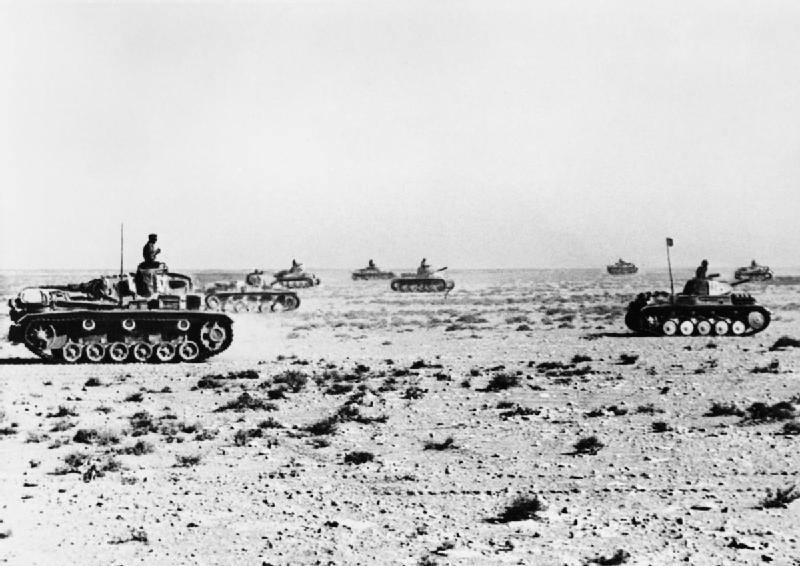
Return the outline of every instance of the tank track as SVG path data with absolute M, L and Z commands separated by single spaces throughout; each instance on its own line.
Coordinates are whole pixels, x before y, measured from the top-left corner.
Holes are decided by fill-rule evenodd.
M 87 311 L 82 313 L 73 312 L 26 316 L 11 328 L 10 336 L 14 342 L 21 341 L 27 349 L 42 359 L 54 363 L 138 363 L 201 362 L 229 348 L 233 338 L 232 322 L 227 316 L 200 312 L 128 311 L 111 313 L 107 312 Z
M 376 280 L 382 280 L 393 279 L 397 276 L 393 273 L 389 272 L 375 272 L 371 273 L 359 272 L 354 272 L 351 276 L 354 281 L 361 280 L 367 281 Z
M 402 292 L 423 292 L 427 293 L 438 292 L 450 292 L 454 287 L 454 282 L 442 279 L 410 279 L 396 279 L 391 282 L 390 286 L 393 291 Z
M 630 304 L 625 317 L 626 326 L 633 331 L 640 334 L 663 336 L 750 336 L 765 330 L 771 321 L 771 314 L 766 308 L 756 305 L 747 306 L 729 305 L 689 309 L 684 312 L 680 309 L 668 305 L 648 306 L 643 307 L 635 301 Z
M 208 308 L 213 311 L 230 311 L 238 313 L 247 312 L 271 313 L 277 310 L 287 311 L 296 310 L 300 305 L 300 299 L 295 292 L 268 291 L 236 292 L 232 291 L 223 291 L 207 295 L 205 301 Z

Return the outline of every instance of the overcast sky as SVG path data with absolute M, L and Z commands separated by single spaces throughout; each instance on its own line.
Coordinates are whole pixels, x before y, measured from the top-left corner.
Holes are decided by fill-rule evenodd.
M 713 265 L 738 265 L 755 258 L 773 265 L 800 265 L 800 2 L 710 1 L 454 2 L 294 1 L 260 3 L 174 4 L 124 2 L 73 4 L 4 3 L 0 10 L 0 268 L 112 268 L 118 264 L 118 224 L 125 222 L 127 267 L 135 268 L 148 232 L 158 232 L 164 260 L 174 267 L 239 268 L 283 266 L 295 257 L 312 267 L 360 267 L 370 258 L 387 267 L 415 265 L 423 255 L 433 264 L 454 267 L 600 267 L 620 256 L 651 268 L 664 266 L 664 236 L 675 237 L 674 262 L 690 266 L 706 256 Z

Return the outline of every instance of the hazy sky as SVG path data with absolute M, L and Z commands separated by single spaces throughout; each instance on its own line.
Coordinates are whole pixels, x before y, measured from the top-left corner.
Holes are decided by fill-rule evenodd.
M 310 267 L 360 267 L 370 258 L 387 267 L 412 266 L 424 255 L 433 265 L 457 267 L 528 267 L 601 266 L 621 256 L 651 268 L 664 265 L 664 236 L 675 237 L 674 261 L 689 266 L 708 256 L 713 265 L 738 265 L 755 258 L 774 265 L 800 265 L 800 2 L 700 1 L 463 2 L 295 1 L 253 3 L 167 3 L 1 4 L 0 14 L 0 268 L 112 268 L 118 264 L 118 224 L 125 222 L 127 267 L 135 268 L 148 232 L 158 232 L 164 260 L 176 268 L 283 266 L 295 256 Z

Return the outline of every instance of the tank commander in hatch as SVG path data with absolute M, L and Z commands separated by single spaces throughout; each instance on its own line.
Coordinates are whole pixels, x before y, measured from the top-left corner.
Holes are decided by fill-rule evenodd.
M 141 268 L 148 269 L 159 268 L 160 264 L 157 260 L 157 255 L 162 251 L 156 247 L 157 238 L 157 234 L 149 234 L 148 241 L 143 248 L 143 253 L 144 261 L 140 266 Z
M 417 270 L 417 275 L 421 277 L 427 277 L 430 273 L 430 265 L 426 263 L 426 258 L 423 258 Z
M 292 261 L 292 265 L 289 271 L 289 273 L 298 273 L 302 272 L 302 263 L 297 262 L 295 258 Z
M 708 261 L 705 259 L 703 259 L 700 265 L 696 270 L 696 279 L 707 279 L 708 265 Z
M 369 259 L 368 264 L 368 269 L 376 269 L 376 267 L 374 261 L 371 259 Z

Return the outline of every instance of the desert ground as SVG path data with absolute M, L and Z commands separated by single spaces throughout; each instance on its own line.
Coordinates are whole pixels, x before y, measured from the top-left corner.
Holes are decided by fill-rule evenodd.
M 596 271 L 451 273 L 457 284 L 450 296 L 391 293 L 386 282 L 351 282 L 344 271 L 322 276 L 322 286 L 300 292 L 304 304 L 295 312 L 234 315 L 234 343 L 224 354 L 200 364 L 138 365 L 53 365 L 41 363 L 23 348 L 0 341 L 0 563 L 17 565 L 338 564 L 565 564 L 800 564 L 800 501 L 792 502 L 800 470 L 800 426 L 793 415 L 800 402 L 800 348 L 772 348 L 781 337 L 800 338 L 800 285 L 749 284 L 747 289 L 774 313 L 771 326 L 752 337 L 652 338 L 629 335 L 621 316 L 636 291 L 669 288 L 662 273 L 615 278 Z M 4 313 L 0 325 L 4 334 L 10 322 Z

